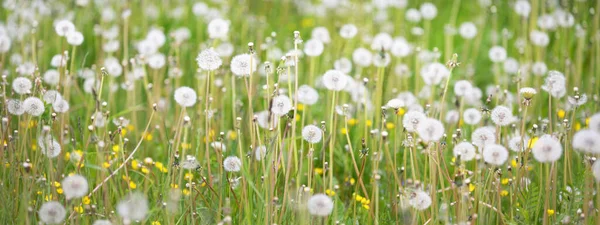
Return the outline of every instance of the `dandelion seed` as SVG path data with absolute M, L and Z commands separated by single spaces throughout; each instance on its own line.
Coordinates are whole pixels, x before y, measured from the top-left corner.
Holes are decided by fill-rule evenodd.
M 272 99 L 272 106 L 271 111 L 274 115 L 281 116 L 286 115 L 291 109 L 292 111 L 292 103 L 290 99 L 287 96 L 283 95 L 278 95 Z
M 236 156 L 230 156 L 224 159 L 223 166 L 226 172 L 237 172 L 241 170 L 242 163 L 240 159 Z
M 471 87 L 472 89 L 472 85 L 469 81 L 465 80 L 458 80 L 454 85 L 454 92 L 456 96 L 463 96 L 470 92 Z
M 450 72 L 447 67 L 443 64 L 436 62 L 432 63 L 430 63 L 423 66 L 420 72 L 420 74 L 424 81 L 426 85 L 437 85 L 441 82 L 443 78 L 445 78 L 449 77 L 450 73 Z
M 267 150 L 266 146 L 259 146 L 254 149 L 255 159 L 258 161 L 260 161 L 266 156 Z
M 76 174 L 67 177 L 63 179 L 61 185 L 63 189 L 66 199 L 79 198 L 83 197 L 84 196 L 88 193 L 88 183 L 85 177 Z
M 201 52 L 200 52 L 196 59 L 198 65 L 202 70 L 213 71 L 217 69 L 222 65 L 222 61 L 220 57 L 219 58 L 219 54 L 212 49 L 207 49 Z
M 514 7 L 515 12 L 519 15 L 526 18 L 528 17 L 531 11 L 531 6 L 529 2 L 525 0 L 519 0 L 515 2 Z
M 540 31 L 536 30 L 532 30 L 530 33 L 529 37 L 530 39 L 532 44 L 539 47 L 545 47 L 549 44 L 550 40 L 550 39 L 547 33 Z
M 531 70 L 533 74 L 537 76 L 541 76 L 545 75 L 548 71 L 548 69 L 545 63 L 540 61 L 541 62 L 536 62 L 531 66 Z
M 22 104 L 25 111 L 29 114 L 33 116 L 40 116 L 44 113 L 45 109 L 45 107 L 43 101 L 36 97 L 29 97 L 24 100 Z
M 67 33 L 66 36 L 67 41 L 70 45 L 77 46 L 81 45 L 83 43 L 84 39 L 84 37 L 82 33 L 77 31 L 74 31 Z
M 474 130 L 471 137 L 471 142 L 478 147 L 483 148 L 488 145 L 490 145 L 496 143 L 495 138 L 495 131 L 493 128 L 487 127 L 481 127 Z
M 324 85 L 327 89 L 335 91 L 339 91 L 344 89 L 348 83 L 348 79 L 346 75 L 341 72 L 337 70 L 328 70 L 323 76 L 322 81 Z
M 353 24 L 344 24 L 340 29 L 340 36 L 345 39 L 350 39 L 354 37 L 358 32 L 358 31 L 357 27 Z
M 489 55 L 490 60 L 495 63 L 503 62 L 507 58 L 507 54 L 506 49 L 500 46 L 493 46 L 489 51 L 488 55 Z
M 421 15 L 424 20 L 430 20 L 434 19 L 437 15 L 437 8 L 434 4 L 428 2 L 421 4 L 421 5 L 419 10 Z
M 389 50 L 392 46 L 394 41 L 391 35 L 385 32 L 381 32 L 383 33 L 378 33 L 373 39 L 371 43 L 371 49 L 375 51 L 379 51 L 383 49 L 385 50 Z
M 411 21 L 409 22 L 417 23 L 421 21 L 422 17 L 420 12 L 419 11 L 419 10 L 413 8 L 409 8 L 405 13 L 406 13 L 405 16 L 406 20 Z
M 148 66 L 153 69 L 160 69 L 165 66 L 166 62 L 166 58 L 163 54 L 159 53 L 155 53 L 155 54 L 150 55 L 147 60 Z
M 125 222 L 126 220 L 129 224 L 132 221 L 140 221 L 144 219 L 148 213 L 149 208 L 148 201 L 145 195 L 139 192 L 131 192 L 121 200 L 119 202 L 116 207 L 118 215 L 122 217 Z
M 512 115 L 512 111 L 508 108 L 504 106 L 496 106 L 493 110 L 492 109 L 491 118 L 494 123 L 499 126 L 505 126 L 510 124 L 516 120 Z
M 50 202 L 45 202 L 40 208 L 38 212 L 38 215 L 40 219 L 43 223 L 50 224 L 58 224 L 62 223 L 66 216 L 66 211 L 63 205 L 56 201 L 48 201 Z
M 13 91 L 18 94 L 26 94 L 30 93 L 32 86 L 32 81 L 24 77 L 18 77 L 13 80 L 12 85 Z
M 321 41 L 322 43 L 327 44 L 331 42 L 331 37 L 330 39 L 329 31 L 324 27 L 316 27 L 312 30 L 311 35 L 311 39 L 316 39 Z
M 475 24 L 471 22 L 465 22 L 461 24 L 459 28 L 459 34 L 465 39 L 469 40 L 474 38 L 477 34 L 477 28 Z
M 483 153 L 482 151 L 484 161 L 490 164 L 494 165 L 499 166 L 505 163 L 508 158 L 509 153 L 508 152 L 504 146 L 496 144 L 487 144 L 483 149 Z
M 529 138 L 527 137 L 523 138 L 520 136 L 515 136 L 510 139 L 509 138 L 508 145 L 509 149 L 515 152 L 520 152 L 524 150 L 523 142 L 524 143 L 529 143 Z
M 50 69 L 45 72 L 43 76 L 43 79 L 46 84 L 53 86 L 58 85 L 60 80 L 60 74 L 57 70 L 53 69 Z
M 306 125 L 302 130 L 302 135 L 304 139 L 305 140 L 310 143 L 314 144 L 320 142 L 322 138 L 322 130 L 316 126 L 314 125 Z
M 566 79 L 562 73 L 557 71 L 550 71 L 547 77 L 546 77 L 544 85 L 543 84 L 542 89 L 551 94 L 554 98 L 559 98 L 563 97 L 566 93 Z
M 424 113 L 417 111 L 408 111 L 404 116 L 402 122 L 405 129 L 410 132 L 416 132 L 421 122 L 427 119 Z
M 554 162 L 558 160 L 561 156 L 563 151 L 561 143 L 556 139 L 550 135 L 542 135 L 537 141 L 532 148 L 532 152 L 535 159 L 541 163 L 550 162 Z
M 218 18 L 211 20 L 208 25 L 208 33 L 210 38 L 213 39 L 217 39 L 226 40 L 228 37 L 228 35 L 230 27 L 230 22 L 227 20 L 225 20 Z
M 10 114 L 18 116 L 23 114 L 25 112 L 25 108 L 20 100 L 16 99 L 8 99 L 6 105 L 7 105 L 7 109 Z
M 73 23 L 71 21 L 67 20 L 61 20 L 55 23 L 55 30 L 58 35 L 62 37 L 70 33 L 75 31 L 75 27 Z
M 184 86 L 179 88 L 175 90 L 174 94 L 174 98 L 175 100 L 180 106 L 185 107 L 189 107 L 194 106 L 197 100 L 197 96 L 195 91 L 193 89 Z
M 600 153 L 600 132 L 590 129 L 584 129 L 577 132 L 573 135 L 572 143 L 572 147 L 577 150 L 583 151 L 583 152 L 595 154 Z
M 307 203 L 307 207 L 310 214 L 316 216 L 324 217 L 330 215 L 332 212 L 334 207 L 334 203 L 332 199 L 328 196 L 324 194 L 316 194 L 312 196 L 311 196 Z
M 253 60 L 252 65 L 252 69 L 250 64 L 251 64 L 250 60 L 251 60 L 252 56 L 248 54 L 239 54 L 241 55 L 234 56 L 232 60 L 231 61 L 231 70 L 234 75 L 241 77 L 248 77 L 251 73 L 256 71 L 257 68 L 259 63 L 257 59 L 252 59 Z
M 353 62 L 357 65 L 361 67 L 367 67 L 371 65 L 373 56 L 371 52 L 368 50 L 364 48 L 359 48 L 355 49 L 352 55 Z
M 54 138 L 49 135 L 43 135 L 39 137 L 38 136 L 37 144 L 43 154 L 50 158 L 54 158 L 58 156 L 61 152 L 61 145 Z
M 443 136 L 444 132 L 444 127 L 442 123 L 438 120 L 430 118 L 428 118 L 422 121 L 421 121 L 417 127 L 417 132 L 421 138 L 424 142 L 430 142 L 437 141 Z
M 349 59 L 345 58 L 340 58 L 334 62 L 334 69 L 337 70 L 338 70 L 346 74 L 349 74 L 352 70 L 352 63 Z
M 461 156 L 460 157 L 463 162 L 464 161 L 470 161 L 475 158 L 476 153 L 476 149 L 475 148 L 471 143 L 466 142 L 462 142 L 454 146 L 453 151 L 455 157 Z
M 313 39 L 309 39 L 311 40 L 306 41 L 304 45 L 304 52 L 307 56 L 314 57 L 321 55 L 323 53 L 324 47 L 323 42 L 319 41 L 321 40 Z
M 430 207 L 432 200 L 430 196 L 426 192 L 418 190 L 411 194 L 410 198 L 409 199 L 409 204 L 414 208 L 420 211 L 422 211 Z
M 405 57 L 411 54 L 413 50 L 413 46 L 404 38 L 402 37 L 399 37 L 395 38 L 391 47 L 390 52 L 393 55 L 397 57 Z
M 122 66 L 117 58 L 113 57 L 109 57 L 104 60 L 104 64 L 105 68 L 109 75 L 110 75 L 113 77 L 118 77 L 122 74 L 123 70 Z

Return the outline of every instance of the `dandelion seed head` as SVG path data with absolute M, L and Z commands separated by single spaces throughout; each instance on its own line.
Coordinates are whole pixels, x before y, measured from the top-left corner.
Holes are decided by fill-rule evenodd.
M 382 49 L 387 50 L 391 49 L 392 45 L 393 45 L 394 41 L 392 37 L 389 33 L 383 32 L 381 32 L 374 36 L 371 43 L 371 49 L 375 51 L 379 51 Z
M 357 27 L 353 24 L 344 24 L 340 29 L 340 36 L 345 39 L 350 39 L 354 37 L 355 37 L 358 32 L 358 31 Z
M 50 202 L 45 202 L 40 208 L 38 212 L 38 215 L 41 221 L 46 224 L 58 224 L 62 223 L 66 216 L 66 211 L 63 205 L 56 201 L 48 201 Z
M 304 52 L 307 56 L 314 57 L 318 56 L 322 54 L 324 49 L 324 44 L 320 40 L 314 39 L 310 39 L 304 43 Z
M 306 125 L 302 130 L 302 135 L 303 139 L 310 143 L 314 144 L 320 142 L 322 138 L 322 130 L 316 126 L 314 125 Z
M 517 74 L 520 68 L 520 66 L 517 60 L 511 57 L 508 57 L 504 62 L 503 64 L 504 72 L 508 74 Z
M 334 207 L 334 203 L 332 199 L 328 196 L 324 194 L 316 194 L 312 196 L 311 196 L 307 203 L 307 207 L 310 214 L 316 216 L 324 217 L 330 215 L 332 212 Z
M 489 51 L 488 55 L 491 61 L 495 63 L 503 62 L 507 58 L 507 54 L 506 49 L 501 46 L 493 46 Z
M 352 55 L 353 63 L 361 67 L 367 67 L 371 65 L 373 57 L 372 53 L 368 50 L 364 48 L 359 48 L 355 49 Z
M 45 107 L 43 101 L 36 97 L 29 97 L 24 100 L 22 104 L 25 111 L 26 112 L 31 115 L 36 117 L 40 116 L 44 113 L 45 109 Z
M 7 53 L 10 49 L 12 42 L 10 38 L 8 35 L 0 34 L 0 54 L 2 54 Z
M 417 127 L 417 132 L 421 138 L 424 142 L 429 142 L 438 141 L 443 135 L 445 130 L 443 125 L 439 120 L 431 118 L 428 118 L 422 121 L 421 121 Z
M 82 33 L 77 31 L 73 31 L 66 34 L 66 37 L 67 41 L 70 45 L 77 46 L 78 46 L 82 44 L 84 40 L 84 37 Z
M 545 47 L 549 44 L 550 40 L 548 34 L 542 31 L 534 30 L 533 29 L 530 33 L 529 37 L 533 45 L 541 47 Z
M 258 161 L 260 161 L 266 156 L 267 150 L 266 146 L 262 145 L 263 146 L 259 146 L 254 149 L 255 159 Z
M 140 221 L 144 219 L 148 213 L 149 208 L 148 201 L 146 197 L 143 193 L 139 192 L 131 192 L 121 200 L 117 203 L 116 209 L 119 216 L 123 218 L 124 221 Z
M 186 155 L 186 158 L 183 160 L 182 160 L 181 164 L 180 164 L 182 168 L 189 170 L 195 169 L 201 166 L 200 165 L 200 164 L 196 158 L 197 157 L 195 157 L 191 155 Z
M 313 88 L 307 85 L 303 85 L 298 88 L 297 94 L 296 92 L 296 97 L 298 101 L 299 102 L 306 105 L 312 105 L 318 102 L 319 96 L 318 92 Z
M 226 172 L 237 172 L 241 170 L 242 163 L 240 159 L 236 156 L 230 156 L 224 159 L 223 166 Z
M 217 69 L 222 65 L 222 61 L 219 55 L 215 50 L 211 49 L 207 49 L 201 52 L 200 52 L 196 59 L 198 65 L 202 70 L 213 71 Z
M 565 75 L 560 72 L 556 71 L 552 70 L 554 71 L 549 71 L 548 75 L 545 80 L 545 84 L 541 88 L 556 98 L 560 98 L 564 96 L 566 93 L 566 80 Z
M 411 194 L 409 198 L 409 204 L 414 208 L 417 210 L 422 211 L 429 208 L 432 202 L 432 200 L 430 196 L 426 192 L 419 190 Z
M 491 117 L 492 121 L 497 125 L 502 126 L 506 126 L 510 124 L 516 120 L 513 116 L 512 114 L 512 110 L 507 107 L 503 106 L 497 106 L 492 110 Z
M 208 33 L 210 38 L 213 39 L 218 39 L 225 40 L 228 38 L 228 34 L 230 29 L 230 21 L 218 18 L 211 20 L 208 25 Z
M 151 55 L 147 58 L 147 60 L 148 66 L 153 69 L 160 69 L 165 66 L 166 62 L 166 56 L 160 53 L 156 53 Z
M 597 113 L 595 114 L 589 118 L 589 122 L 588 127 L 593 130 L 597 131 L 595 132 L 600 132 L 600 113 Z
M 60 20 L 55 23 L 54 27 L 57 34 L 62 37 L 65 36 L 70 33 L 75 31 L 75 27 L 73 23 L 71 21 L 67 20 Z
M 46 71 L 43 76 L 43 81 L 47 84 L 53 86 L 58 85 L 58 84 L 60 80 L 60 74 L 57 70 L 53 69 L 50 69 Z
M 272 106 L 271 111 L 274 115 L 281 116 L 286 115 L 292 108 L 292 103 L 290 99 L 285 95 L 278 95 L 272 99 Z
M 592 129 L 582 129 L 584 130 L 577 131 L 574 135 L 572 141 L 572 146 L 574 149 L 582 151 L 582 152 L 595 154 L 600 153 L 600 132 Z
M 81 176 L 82 175 L 74 174 L 76 175 L 71 175 L 63 179 L 62 183 L 61 187 L 62 186 L 66 199 L 80 198 L 84 196 L 88 193 L 88 183 L 85 177 Z
M 594 176 L 597 181 L 600 181 L 600 160 L 596 160 L 592 166 L 592 172 Z
M 12 88 L 15 93 L 20 94 L 26 94 L 30 93 L 32 86 L 33 86 L 31 80 L 27 78 L 23 77 L 18 77 L 14 79 L 12 83 Z
M 224 152 L 227 150 L 225 143 L 220 142 L 218 141 L 214 141 L 216 142 L 211 142 L 210 146 L 214 149 L 219 151 Z
M 475 24 L 471 22 L 465 22 L 461 24 L 459 28 L 459 33 L 461 37 L 468 40 L 473 39 L 477 34 L 477 28 Z
M 348 79 L 349 79 L 345 74 L 340 71 L 336 70 L 328 70 L 323 76 L 322 80 L 323 84 L 327 89 L 335 91 L 339 91 L 344 89 L 348 83 Z
M 414 110 L 412 111 L 408 111 L 403 117 L 403 118 L 402 122 L 405 129 L 410 132 L 416 132 L 418 127 L 419 127 L 420 123 L 427 119 L 424 113 Z
M 398 37 L 393 40 L 390 51 L 391 54 L 397 57 L 405 57 L 409 55 L 413 52 L 413 47 L 405 38 L 401 37 Z
M 422 18 L 420 11 L 416 9 L 412 8 L 410 8 L 405 12 L 405 16 L 406 20 L 411 22 L 416 23 L 420 22 Z
M 475 158 L 476 153 L 476 149 L 475 148 L 471 143 L 466 142 L 462 142 L 454 146 L 453 151 L 455 157 L 456 157 L 460 155 L 460 157 L 462 161 L 470 161 Z
M 542 76 L 546 74 L 548 71 L 548 69 L 545 63 L 541 61 L 540 61 L 533 63 L 531 67 L 531 71 L 534 75 L 538 76 Z
M 528 17 L 531 11 L 531 7 L 530 3 L 526 0 L 519 0 L 515 2 L 514 7 L 515 12 L 519 15 L 526 18 Z
M 483 148 L 488 145 L 494 144 L 496 143 L 495 136 L 495 132 L 494 128 L 488 127 L 481 127 L 474 130 L 471 136 L 471 140 L 475 146 L 482 148 Z
M 561 143 L 557 139 L 550 135 L 547 134 L 540 137 L 536 142 L 532 148 L 533 155 L 536 160 L 542 163 L 550 162 L 554 162 L 558 160 L 562 155 L 562 151 L 563 151 Z
M 241 55 L 234 56 L 230 63 L 232 73 L 237 76 L 242 77 L 246 77 L 250 76 L 251 73 L 256 71 L 259 63 L 257 59 L 253 59 L 251 55 L 247 54 L 239 54 Z
M 529 139 L 528 137 L 522 138 L 522 137 L 517 135 L 509 139 L 508 144 L 509 149 L 515 152 L 520 152 L 524 150 L 524 143 L 529 143 Z
M 419 9 L 421 15 L 424 20 L 430 20 L 434 19 L 437 15 L 437 7 L 432 3 L 427 2 L 422 4 L 421 5 Z
M 14 115 L 18 116 L 23 114 L 25 111 L 25 109 L 21 101 L 17 99 L 8 99 L 6 103 L 8 112 L 13 115 Z
M 456 96 L 463 96 L 470 92 L 471 87 L 472 89 L 472 85 L 469 81 L 465 80 L 458 80 L 454 85 L 454 92 Z
M 349 74 L 352 70 L 352 62 L 347 58 L 344 57 L 339 59 L 334 62 L 334 69 L 338 70 L 346 74 Z
M 195 91 L 191 88 L 183 86 L 175 90 L 174 94 L 174 98 L 175 100 L 180 106 L 185 107 L 189 107 L 194 106 L 197 100 L 197 95 Z
M 329 32 L 326 27 L 316 27 L 312 30 L 311 35 L 311 39 L 316 39 L 321 41 L 322 43 L 327 44 L 331 42 L 331 40 Z
M 494 165 L 499 166 L 505 163 L 508 158 L 509 154 L 509 153 L 505 147 L 501 145 L 495 144 L 488 144 L 483 148 L 483 152 L 482 153 L 484 161 L 490 164 Z

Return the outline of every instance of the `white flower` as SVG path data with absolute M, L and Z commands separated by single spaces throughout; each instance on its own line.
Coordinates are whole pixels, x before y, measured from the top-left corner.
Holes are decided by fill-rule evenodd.
M 454 124 L 458 122 L 460 117 L 458 110 L 449 110 L 446 115 L 445 117 L 445 121 L 450 124 Z
M 155 54 L 150 55 L 147 59 L 148 66 L 153 69 L 161 69 L 166 63 L 166 58 L 163 54 L 159 53 L 155 53 Z
M 352 62 L 348 59 L 343 57 L 339 59 L 334 62 L 334 69 L 338 70 L 346 74 L 348 74 L 351 72 L 352 68 Z
M 385 67 L 389 65 L 391 61 L 391 57 L 389 53 L 381 53 L 379 54 L 375 54 L 374 58 L 373 59 L 373 65 L 377 67 Z
M 354 37 L 358 32 L 358 31 L 357 27 L 353 24 L 344 24 L 340 29 L 340 36 L 345 39 L 350 39 Z
M 431 118 L 424 119 L 426 120 L 421 121 L 417 127 L 417 131 L 419 135 L 424 142 L 429 142 L 438 141 L 444 134 L 444 126 L 439 120 Z
M 81 32 L 75 31 L 68 33 L 66 36 L 67 41 L 70 45 L 77 46 L 81 45 L 83 43 L 84 39 L 84 37 Z
M 407 10 L 405 16 L 406 20 L 415 23 L 420 22 L 422 18 L 421 14 L 418 9 L 411 8 Z
M 461 24 L 459 28 L 459 34 L 465 39 L 469 40 L 474 38 L 477 34 L 477 28 L 475 24 L 471 22 L 465 22 Z
M 48 201 L 50 202 L 45 202 L 40 208 L 38 212 L 38 215 L 41 221 L 42 222 L 46 224 L 58 224 L 62 223 L 66 216 L 66 211 L 64 207 L 59 202 L 55 201 Z
M 291 110 L 292 110 L 292 103 L 290 99 L 285 95 L 278 95 L 272 99 L 272 106 L 271 111 L 274 115 L 281 116 L 285 115 L 286 114 Z
M 529 35 L 532 44 L 536 46 L 542 47 L 546 47 L 549 44 L 550 40 L 548 34 L 544 32 L 536 30 L 532 30 L 530 33 L 530 37 Z
M 42 97 L 43 101 L 49 104 L 54 104 L 59 101 L 63 99 L 61 94 L 58 91 L 54 90 L 49 90 L 45 92 Z
M 419 111 L 411 110 L 413 111 L 408 111 L 403 117 L 403 118 L 402 122 L 405 129 L 410 132 L 415 132 L 419 126 L 419 124 L 423 121 L 427 119 L 424 113 L 423 113 Z
M 314 39 L 310 39 L 304 43 L 304 53 L 308 56 L 314 57 L 318 56 L 322 54 L 324 49 L 324 44 L 320 40 Z
M 454 85 L 454 91 L 456 96 L 463 96 L 469 92 L 472 87 L 472 85 L 469 81 L 465 80 L 458 80 Z
M 548 76 L 546 77 L 544 85 L 543 84 L 542 89 L 551 94 L 554 98 L 559 98 L 563 97 L 566 93 L 566 79 L 564 75 L 560 72 L 556 71 L 552 70 L 554 71 L 550 71 Z
M 468 161 L 473 160 L 476 154 L 476 150 L 474 146 L 470 143 L 466 142 L 462 142 L 454 146 L 453 151 L 455 157 L 461 156 L 460 157 L 462 161 Z
M 18 66 L 16 70 L 21 76 L 31 76 L 35 72 L 36 66 L 31 62 L 25 62 L 19 65 Z
M 406 106 L 402 100 L 395 98 L 390 100 L 389 100 L 386 105 L 388 107 L 394 109 L 398 109 Z
M 430 207 L 432 200 L 430 196 L 426 192 L 419 190 L 411 194 L 410 198 L 409 199 L 409 204 L 416 209 L 420 211 L 422 211 Z
M 316 39 L 321 41 L 322 43 L 327 44 L 331 42 L 331 37 L 330 39 L 329 31 L 324 27 L 315 27 L 312 31 L 311 35 L 311 39 Z
M 537 24 L 541 29 L 546 30 L 555 30 L 557 25 L 556 21 L 553 15 L 547 14 L 545 14 L 538 17 Z
M 55 23 L 55 30 L 58 35 L 62 37 L 70 33 L 75 31 L 75 27 L 73 23 L 71 21 L 67 20 L 61 20 Z
M 26 112 L 31 115 L 34 116 L 40 116 L 44 113 L 45 109 L 45 107 L 43 101 L 36 97 L 27 97 L 23 102 L 23 106 Z
M 25 109 L 21 101 L 17 99 L 8 99 L 6 103 L 8 112 L 13 115 L 22 115 L 25 111 Z
M 507 59 L 507 54 L 506 49 L 501 46 L 493 46 L 489 51 L 489 53 L 488 54 L 491 61 L 496 63 L 501 62 L 502 62 Z
M 427 2 L 421 5 L 419 10 L 424 20 L 431 20 L 437 16 L 437 8 L 434 4 Z
M 227 20 L 225 20 L 218 18 L 211 20 L 208 25 L 208 33 L 210 38 L 213 39 L 219 39 L 226 40 L 229 32 L 230 22 Z
M 322 138 L 322 130 L 316 126 L 314 125 L 306 125 L 302 130 L 302 135 L 303 139 L 310 143 L 314 144 L 320 142 Z
M 60 74 L 57 70 L 53 69 L 49 69 L 44 73 L 43 78 L 44 82 L 49 85 L 53 86 L 58 85 L 58 84 L 60 80 Z
M 411 54 L 413 50 L 413 46 L 404 38 L 402 37 L 399 37 L 395 38 L 391 47 L 390 52 L 393 55 L 399 57 L 405 57 Z
M 224 143 L 216 141 L 210 144 L 210 146 L 216 150 L 223 152 L 225 152 L 227 149 Z
M 471 140 L 473 144 L 481 148 L 486 147 L 484 146 L 490 145 L 496 143 L 495 136 L 495 132 L 494 128 L 488 127 L 481 127 L 474 130 L 471 136 Z
M 345 88 L 348 82 L 348 79 L 346 75 L 341 72 L 337 70 L 328 70 L 323 76 L 322 81 L 324 85 L 327 89 L 335 91 L 339 91 Z
M 482 151 L 484 161 L 490 164 L 498 166 L 504 164 L 507 159 L 509 154 L 506 148 L 501 145 L 495 144 L 489 144 L 484 147 L 483 152 Z
M 440 63 L 436 62 L 435 62 L 424 65 L 421 69 L 421 70 L 420 74 L 424 81 L 426 85 L 436 85 L 440 83 L 441 82 L 443 78 L 445 78 L 449 77 L 450 73 L 449 69 L 444 65 Z
M 311 196 L 307 203 L 307 207 L 309 212 L 311 215 L 324 217 L 330 215 L 332 212 L 334 207 L 334 203 L 330 197 L 324 194 L 316 194 L 312 196 Z
M 393 43 L 394 42 L 392 37 L 390 34 L 383 32 L 382 33 L 378 33 L 372 40 L 371 45 L 371 49 L 375 51 L 381 51 L 382 49 L 387 50 L 388 50 L 392 47 Z
M 515 59 L 510 57 L 505 60 L 503 65 L 504 69 L 504 73 L 505 72 L 509 74 L 517 74 L 519 70 L 520 67 L 518 61 Z
M 515 2 L 514 7 L 515 12 L 519 15 L 523 17 L 528 17 L 531 11 L 531 7 L 530 3 L 526 0 L 519 0 Z
M 315 104 L 318 100 L 319 99 L 319 95 L 317 91 L 313 88 L 307 85 L 303 85 L 298 88 L 297 94 L 296 92 L 296 97 L 298 101 L 299 102 L 306 105 L 311 105 Z
M 222 65 L 222 61 L 217 52 L 216 52 L 211 48 L 212 49 L 207 49 L 199 53 L 199 54 L 196 59 L 198 66 L 203 70 L 213 71 L 217 69 Z
M 352 57 L 355 64 L 361 67 L 367 67 L 371 65 L 373 56 L 372 57 L 372 53 L 368 50 L 364 48 L 358 48 L 353 52 Z
M 189 107 L 194 106 L 197 100 L 197 95 L 195 91 L 191 88 L 183 86 L 175 90 L 174 94 L 174 98 L 175 100 L 180 106 L 185 107 Z
M 550 135 L 542 135 L 536 142 L 531 151 L 532 151 L 534 158 L 541 163 L 557 161 L 561 156 L 563 151 L 561 143 L 556 139 Z
M 11 39 L 7 36 L 9 35 L 0 34 L 0 54 L 6 53 L 10 50 L 11 44 Z
M 242 163 L 240 159 L 236 156 L 230 156 L 226 158 L 225 159 L 223 163 L 223 164 L 225 171 L 230 172 L 237 172 L 241 170 Z
M 32 86 L 32 82 L 28 78 L 22 77 L 18 77 L 13 80 L 12 85 L 13 91 L 18 94 L 26 94 L 30 93 Z
M 531 67 L 531 71 L 534 75 L 538 76 L 542 76 L 546 74 L 548 70 L 547 66 L 546 65 L 543 61 L 540 61 L 533 63 Z
M 495 125 L 504 126 L 508 125 L 516 120 L 513 116 L 511 111 L 508 107 L 502 106 L 496 106 L 493 110 L 492 109 L 491 118 Z
M 582 151 L 587 153 L 591 153 L 596 154 L 600 153 L 600 132 L 590 129 L 583 129 L 574 134 L 572 142 L 572 145 L 574 149 Z
M 241 55 L 234 56 L 230 63 L 232 73 L 237 76 L 242 77 L 248 77 L 253 72 L 255 72 L 259 63 L 258 60 L 252 58 L 252 56 L 248 54 L 239 54 Z
M 51 66 L 56 67 L 65 67 L 67 64 L 68 59 L 69 59 L 68 55 L 64 54 L 56 54 L 58 55 L 54 55 L 51 60 Z
M 134 221 L 140 221 L 144 219 L 148 213 L 149 207 L 147 198 L 142 193 L 138 192 L 133 192 L 128 194 L 125 198 L 120 201 L 116 206 L 117 212 L 124 220 L 130 223 Z
M 191 155 L 186 155 L 185 161 L 184 159 L 180 164 L 182 168 L 190 170 L 199 168 L 200 166 L 199 162 L 197 161 L 196 157 L 195 157 Z
M 61 185 L 63 189 L 66 199 L 79 198 L 83 197 L 84 196 L 88 193 L 88 183 L 85 177 L 81 176 L 82 175 L 74 174 L 76 175 L 71 175 L 63 179 Z
M 555 9 L 554 15 L 556 19 L 557 24 L 561 27 L 567 27 L 565 28 L 572 27 L 575 23 L 575 19 L 573 15 L 569 12 L 565 11 L 561 9 L 557 9 L 556 11 Z
M 515 136 L 510 139 L 509 138 L 508 145 L 509 149 L 515 152 L 520 152 L 524 150 L 524 144 L 522 143 L 529 143 L 529 139 L 528 137 L 522 138 L 522 137 L 518 135 L 516 136 Z
M 123 71 L 123 69 L 118 59 L 114 57 L 109 57 L 104 60 L 104 65 L 109 75 L 114 76 L 112 77 L 117 77 L 121 75 Z
M 273 116 L 272 115 L 270 119 L 269 112 L 265 110 L 257 113 L 255 115 L 257 119 L 257 122 L 260 127 L 264 129 L 272 128 L 274 125 L 278 124 L 279 117 Z
M 48 135 L 43 135 L 39 137 L 38 136 L 37 144 L 43 154 L 50 158 L 54 158 L 58 156 L 61 152 L 61 146 L 52 136 Z
M 255 153 L 255 159 L 258 161 L 262 160 L 266 155 L 267 151 L 267 148 L 263 145 L 261 146 L 259 146 L 254 149 Z
M 69 103 L 65 100 L 64 99 L 60 99 L 60 100 L 54 102 L 52 105 L 54 111 L 60 113 L 64 113 L 68 111 L 70 107 Z
M 466 124 L 473 125 L 478 124 L 480 121 L 482 117 L 482 115 L 480 111 L 474 108 L 468 108 L 470 109 L 466 109 L 463 113 L 463 120 Z

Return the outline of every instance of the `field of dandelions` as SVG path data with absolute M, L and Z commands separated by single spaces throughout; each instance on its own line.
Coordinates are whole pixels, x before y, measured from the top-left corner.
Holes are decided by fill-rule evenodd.
M 600 0 L 371 0 L 172 0 L 168 1 L 72 0 L 2 0 L 0 11 L 0 224 L 147 224 L 152 225 L 213 224 L 600 224 L 600 64 Z

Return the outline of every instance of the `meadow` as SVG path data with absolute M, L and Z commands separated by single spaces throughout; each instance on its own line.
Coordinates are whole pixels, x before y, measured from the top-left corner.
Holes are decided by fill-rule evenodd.
M 261 224 L 600 224 L 600 85 L 600 1 L 592 0 L 231 0 L 26 0 L 1 0 L 0 15 L 0 224 L 88 224 L 92 225 Z

